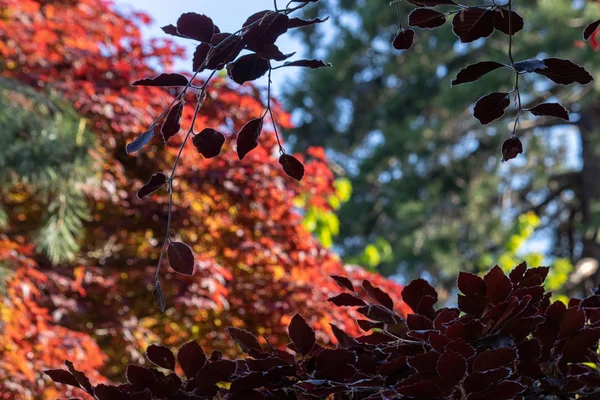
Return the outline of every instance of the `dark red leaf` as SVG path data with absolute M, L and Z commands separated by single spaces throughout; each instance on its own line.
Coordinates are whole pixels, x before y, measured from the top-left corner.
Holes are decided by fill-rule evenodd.
M 540 68 L 533 71 L 534 72 L 545 76 L 556 83 L 566 85 L 574 83 L 586 84 L 593 81 L 593 77 L 582 67 L 576 64 L 571 61 L 557 58 L 549 58 L 543 60 L 545 68 Z
M 328 17 L 327 17 L 323 19 L 318 18 L 310 19 L 310 20 L 299 18 L 290 18 L 287 25 L 288 29 L 296 28 L 313 25 L 318 23 L 322 23 L 328 20 L 330 18 Z
M 421 301 L 424 296 L 431 296 L 437 301 L 438 296 L 434 288 L 430 286 L 428 282 L 422 279 L 416 279 L 418 280 L 413 280 L 410 284 L 404 287 L 402 293 L 402 300 L 414 310 L 412 311 L 416 311 Z
M 486 288 L 486 296 L 490 303 L 496 304 L 507 299 L 512 289 L 512 284 L 509 278 L 507 277 L 499 266 L 495 266 L 492 270 L 485 275 L 484 280 Z
M 509 33 L 509 27 L 513 36 L 524 28 L 524 20 L 519 14 L 514 11 L 510 12 L 506 9 L 495 9 L 493 16 L 493 22 L 494 28 L 508 35 Z M 509 13 L 511 17 L 509 19 Z
M 145 368 L 135 365 L 128 365 L 126 371 L 126 377 L 128 382 L 135 387 L 141 389 L 152 388 L 157 380 L 156 376 L 151 369 Z
M 503 143 L 502 148 L 502 153 L 503 157 L 502 161 L 506 162 L 507 161 L 514 158 L 519 154 L 523 154 L 523 147 L 521 142 L 518 137 L 513 137 L 508 139 Z
M 174 371 L 175 367 L 175 357 L 171 350 L 166 347 L 157 345 L 150 345 L 146 351 L 146 355 L 149 360 L 156 365 L 160 367 Z
M 409 329 L 414 330 L 428 330 L 433 329 L 433 325 L 432 321 L 428 318 L 422 315 L 416 314 L 409 314 L 406 321 Z
M 384 328 L 384 324 L 380 322 L 374 322 L 366 320 L 358 319 L 357 322 L 360 328 L 365 331 L 369 331 L 372 329 L 382 329 Z
M 179 34 L 185 37 L 203 42 L 209 42 L 215 32 L 215 28 L 212 19 L 204 15 L 195 13 L 184 13 L 179 18 L 177 22 L 177 30 Z
M 310 353 L 316 341 L 315 334 L 311 327 L 306 322 L 303 317 L 298 314 L 295 314 L 288 328 L 288 332 L 290 339 L 298 351 L 304 356 Z
M 240 36 L 227 33 L 219 33 L 214 35 L 210 41 L 211 46 L 207 43 L 201 43 L 196 49 L 193 56 L 193 71 L 201 71 L 205 69 L 217 70 L 221 69 L 228 63 L 233 61 L 240 53 L 244 46 Z
M 201 346 L 194 340 L 183 345 L 180 348 L 177 355 L 177 360 L 188 379 L 195 377 L 199 370 L 206 364 L 207 360 L 205 353 Z
M 227 72 L 229 77 L 237 83 L 240 84 L 258 79 L 268 71 L 270 67 L 269 61 L 267 59 L 263 58 L 257 54 L 248 54 L 239 58 L 235 61 L 227 65 Z
M 198 134 L 193 137 L 192 141 L 197 150 L 201 154 L 206 158 L 212 158 L 217 156 L 220 154 L 222 147 L 225 142 L 225 136 L 220 132 L 214 129 L 210 128 L 205 128 Z
M 330 275 L 331 278 L 335 280 L 338 285 L 342 288 L 345 288 L 353 292 L 355 291 L 354 287 L 352 283 L 348 278 L 340 276 L 334 275 Z
M 79 384 L 79 386 L 87 392 L 90 393 L 93 391 L 93 387 L 90 382 L 86 375 L 82 372 L 75 369 L 73 364 L 72 362 L 67 360 L 65 363 L 69 371 L 75 378 Z
M 418 354 L 414 356 L 408 358 L 408 363 L 416 370 L 421 373 L 428 374 L 436 374 L 437 364 L 438 360 L 442 355 L 436 352 L 428 352 L 426 353 Z
M 486 304 L 486 299 L 485 295 L 465 296 L 458 294 L 458 308 L 463 312 L 467 314 L 479 317 L 483 312 L 485 308 Z
M 165 143 L 173 136 L 179 132 L 180 128 L 180 120 L 182 113 L 184 104 L 180 101 L 173 106 L 169 112 L 165 121 L 162 127 L 161 131 Z
M 439 376 L 452 385 L 454 385 L 460 381 L 461 381 L 467 370 L 467 361 L 463 356 L 453 351 L 446 351 L 438 360 L 436 365 L 437 373 Z
M 339 348 L 337 349 L 325 349 L 318 354 L 315 367 L 315 377 L 319 379 L 327 379 L 339 382 L 343 382 L 352 377 L 356 373 L 356 369 L 352 365 L 355 359 L 354 354 L 347 350 Z
M 282 154 L 279 159 L 279 162 L 282 166 L 286 174 L 291 177 L 299 181 L 303 178 L 305 170 L 304 165 L 297 159 L 293 156 L 288 154 Z
M 503 67 L 506 67 L 506 65 L 493 61 L 484 61 L 474 64 L 470 65 L 460 70 L 456 77 L 452 82 L 452 86 L 454 86 L 465 83 L 473 82 L 478 80 L 485 75 L 490 72 Z
M 330 325 L 338 343 L 338 346 L 341 347 L 345 348 L 346 347 L 350 347 L 356 344 L 356 342 L 353 337 L 352 337 L 346 333 L 346 332 L 339 328 L 335 325 L 330 323 Z
M 516 267 L 510 272 L 509 277 L 514 285 L 516 285 L 523 279 L 524 275 L 527 270 L 527 263 L 523 262 Z
M 528 111 L 537 116 L 551 116 L 560 118 L 564 120 L 569 121 L 569 114 L 565 107 L 557 103 L 544 103 L 535 106 Z
M 413 44 L 414 40 L 415 33 L 413 29 L 400 29 L 397 33 L 392 42 L 393 47 L 397 50 L 407 50 L 411 48 Z
M 80 386 L 77 380 L 69 371 L 61 369 L 53 369 L 49 370 L 44 370 L 43 373 L 49 376 L 52 380 L 57 383 L 61 383 L 79 388 Z
M 571 336 L 575 333 L 584 328 L 586 320 L 584 310 L 573 306 L 573 308 L 570 308 L 564 313 L 562 321 L 560 325 L 559 338 L 565 338 Z
M 486 371 L 504 367 L 512 369 L 517 358 L 517 354 L 515 348 L 507 347 L 499 347 L 501 348 L 485 350 L 477 356 L 474 361 L 473 367 L 475 371 Z
M 493 384 L 483 391 L 471 394 L 466 398 L 469 400 L 488 400 L 492 398 L 495 400 L 510 400 L 515 399 L 516 395 L 526 390 L 527 386 L 521 384 L 515 381 L 504 381 Z
M 496 369 L 484 371 L 474 371 L 467 376 L 463 382 L 463 386 L 466 392 L 469 393 L 478 392 L 488 387 L 492 384 L 502 380 L 506 378 L 510 375 L 511 371 L 509 368 L 504 367 Z
M 454 33 L 460 38 L 461 42 L 466 43 L 472 42 L 478 39 L 487 37 L 492 34 L 494 29 L 493 22 L 493 17 L 494 13 L 488 9 L 474 7 L 470 7 L 459 12 L 455 15 L 452 22 Z
M 306 59 L 302 59 L 304 60 L 299 60 L 290 62 L 286 62 L 281 66 L 284 67 L 294 66 L 301 67 L 307 67 L 312 69 L 316 69 L 324 67 L 331 67 L 331 63 L 325 63 L 321 60 L 314 59 L 310 60 Z
M 483 279 L 478 276 L 474 274 L 460 271 L 457 283 L 458 289 L 464 294 L 468 296 L 481 295 L 485 294 L 485 284 Z
M 137 193 L 137 198 L 140 199 L 158 190 L 167 182 L 167 178 L 165 174 L 158 172 L 160 173 L 153 174 L 150 179 Z
M 163 73 L 153 78 L 146 78 L 134 81 L 132 85 L 135 86 L 151 86 L 164 87 L 183 86 L 187 86 L 188 80 L 185 76 L 175 73 Z
M 279 49 L 275 44 L 263 44 L 265 45 L 255 46 L 253 50 L 262 57 L 270 60 L 283 61 L 295 55 L 295 52 L 286 54 L 282 53 Z
M 508 93 L 502 93 L 494 92 L 480 98 L 475 105 L 474 112 L 474 116 L 484 125 L 488 124 L 497 119 L 501 118 L 504 114 L 505 108 L 509 106 L 510 102 L 508 97 Z
M 218 361 L 211 362 L 205 365 L 196 375 L 196 384 L 201 386 L 205 385 L 214 384 L 221 382 L 228 381 L 234 373 L 236 369 L 236 364 L 234 361 L 226 360 L 216 360 Z
M 399 387 L 395 390 L 401 395 L 410 397 L 426 399 L 437 399 L 442 397 L 440 390 L 433 382 L 428 381 L 425 381 Z
M 263 351 L 255 335 L 245 330 L 233 327 L 229 327 L 225 329 L 227 333 L 241 348 L 243 352 L 247 353 L 254 348 L 254 350 Z
M 249 17 L 243 25 L 245 29 L 242 33 L 243 40 L 247 45 L 250 50 L 256 50 L 256 48 L 266 44 L 274 44 L 278 37 L 286 32 L 288 28 L 288 23 L 289 17 L 281 13 L 276 13 L 269 10 L 258 12 Z
M 369 296 L 378 302 L 382 305 L 390 310 L 393 310 L 394 306 L 393 300 L 391 298 L 387 293 L 380 289 L 372 285 L 370 281 L 363 279 L 362 286 Z
M 446 22 L 446 18 L 445 14 L 436 11 L 431 9 L 425 8 L 417 8 L 412 11 L 409 16 L 409 25 L 414 27 L 425 28 L 429 29 L 438 27 L 444 25 Z
M 178 37 L 185 38 L 185 36 L 182 36 L 177 30 L 176 26 L 169 24 L 169 25 L 161 27 L 161 28 L 165 34 L 166 32 L 166 34 Z
M 191 248 L 184 243 L 180 242 L 171 242 L 167 250 L 168 259 L 172 269 L 177 272 L 181 274 L 191 276 L 194 272 L 195 262 L 194 255 Z
M 251 120 L 244 125 L 240 131 L 237 136 L 237 151 L 239 159 L 241 160 L 253 149 L 257 147 L 258 143 L 258 138 L 261 132 L 263 124 L 263 118 L 259 118 Z
M 364 306 L 367 304 L 363 300 L 352 294 L 348 293 L 342 293 L 335 296 L 327 299 L 329 300 L 326 300 L 338 306 Z
M 587 41 L 594 33 L 598 28 L 600 25 L 600 20 L 597 20 L 587 25 L 584 31 L 583 35 L 583 39 Z

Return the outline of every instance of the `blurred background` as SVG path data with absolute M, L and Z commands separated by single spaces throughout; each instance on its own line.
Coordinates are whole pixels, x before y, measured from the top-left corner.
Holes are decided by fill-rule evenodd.
M 508 37 L 497 32 L 485 41 L 460 45 L 449 24 L 433 32 L 418 29 L 414 48 L 403 53 L 392 49 L 391 41 L 398 29 L 396 12 L 385 0 L 323 0 L 302 10 L 303 18 L 330 17 L 326 23 L 291 31 L 276 43 L 284 51 L 333 63 L 333 67 L 316 70 L 284 68 L 273 71 L 274 99 L 287 148 L 306 161 L 306 175 L 301 185 L 290 181 L 280 169 L 271 126 L 262 134 L 261 145 L 240 163 L 231 144 L 242 124 L 261 113 L 266 103 L 266 78 L 239 87 L 221 74 L 209 88 L 209 99 L 196 127 L 220 127 L 229 138 L 220 157 L 206 161 L 192 149 L 184 151 L 175 189 L 174 232 L 193 247 L 198 261 L 194 277 L 173 276 L 163 265 L 167 313 L 159 314 L 152 302 L 152 279 L 166 225 L 168 198 L 163 190 L 141 201 L 134 194 L 153 173 L 170 169 L 182 138 L 174 137 L 167 146 L 157 137 L 143 151 L 127 157 L 124 145 L 146 129 L 173 97 L 167 89 L 130 87 L 132 81 L 166 71 L 192 72 L 191 56 L 197 44 L 165 35 L 159 27 L 176 22 L 179 15 L 190 11 L 206 14 L 225 32 L 235 32 L 252 12 L 273 8 L 273 1 L 209 0 L 196 1 L 0 0 L 0 379 L 0 399 L 56 398 L 69 390 L 49 384 L 40 371 L 71 359 L 97 381 L 119 378 L 128 362 L 143 362 L 144 347 L 157 342 L 173 347 L 197 338 L 207 350 L 219 350 L 231 355 L 237 351 L 224 333 L 225 326 L 238 326 L 268 338 L 274 346 L 286 344 L 285 328 L 294 312 L 301 312 L 321 333 L 322 343 L 334 340 L 329 323 L 334 322 L 351 334 L 360 334 L 350 310 L 331 310 L 324 300 L 339 291 L 327 275 L 349 275 L 354 279 L 369 279 L 392 294 L 400 311 L 410 310 L 398 300 L 402 285 L 419 276 L 436 285 L 442 301 L 453 305 L 457 272 L 483 273 L 498 263 L 506 272 L 525 259 L 530 266 L 551 265 L 546 285 L 560 301 L 587 293 L 600 283 L 600 107 L 598 82 L 582 86 L 560 86 L 535 76 L 526 76 L 520 86 L 526 106 L 558 100 L 570 110 L 571 122 L 547 118 L 522 118 L 517 131 L 526 153 L 502 164 L 501 143 L 510 136 L 514 114 L 483 128 L 471 115 L 473 102 L 489 92 L 513 89 L 511 71 L 498 70 L 474 84 L 449 87 L 459 68 L 481 60 L 507 61 Z M 600 17 L 600 6 L 593 0 L 518 0 L 514 9 L 526 19 L 526 29 L 515 36 L 513 51 L 517 60 L 553 56 L 572 59 L 598 77 L 600 55 L 596 38 L 585 44 L 580 37 L 586 24 Z M 403 21 L 412 8 L 402 2 Z M 189 121 L 193 110 L 187 107 L 182 118 Z

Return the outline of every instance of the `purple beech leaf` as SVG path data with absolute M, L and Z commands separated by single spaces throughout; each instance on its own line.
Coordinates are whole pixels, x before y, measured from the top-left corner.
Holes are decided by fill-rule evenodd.
M 173 270 L 181 274 L 185 275 L 192 276 L 194 272 L 195 262 L 194 255 L 190 247 L 184 243 L 180 242 L 171 242 L 167 250 L 167 254 L 169 262 Z
M 285 173 L 289 176 L 299 181 L 301 181 L 304 175 L 305 169 L 303 164 L 297 159 L 293 156 L 288 154 L 282 154 L 279 159 L 279 163 L 281 164 L 283 168 Z
M 141 199 L 150 194 L 156 191 L 162 187 L 167 181 L 167 177 L 164 173 L 160 172 L 159 173 L 153 174 L 147 183 L 142 186 L 137 193 L 136 198 Z

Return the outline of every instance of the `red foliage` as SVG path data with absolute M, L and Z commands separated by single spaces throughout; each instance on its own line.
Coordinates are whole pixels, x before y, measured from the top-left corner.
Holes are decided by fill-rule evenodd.
M 463 273 L 457 282 L 461 291 L 458 308 L 432 308 L 437 300 L 437 292 L 423 280 L 415 280 L 403 289 L 402 298 L 417 312 L 404 319 L 393 311 L 390 297 L 366 280 L 362 285 L 366 293 L 350 294 L 365 303 L 356 310 L 382 329 L 356 338 L 333 326 L 338 342 L 337 348 L 325 348 L 315 342 L 315 333 L 299 313 L 290 322 L 288 351 L 277 350 L 261 344 L 252 334 L 240 329 L 227 329 L 228 333 L 248 356 L 229 361 L 216 352 L 208 358 L 194 340 L 179 350 L 177 358 L 185 376 L 180 378 L 175 372 L 175 355 L 165 347 L 151 347 L 147 353 L 148 360 L 163 370 L 130 365 L 127 370 L 127 383 L 119 386 L 99 385 L 87 391 L 102 400 L 143 398 L 252 399 L 325 399 L 379 399 L 404 398 L 427 399 L 484 399 L 488 400 L 539 399 L 554 396 L 562 398 L 595 399 L 600 393 L 600 358 L 597 351 L 600 334 L 600 294 L 581 300 L 571 300 L 568 307 L 560 302 L 551 302 L 542 285 L 549 268 L 528 268 L 522 263 L 507 277 L 497 265 L 483 278 Z M 65 370 L 47 372 L 52 376 L 61 374 L 56 381 L 74 380 Z M 342 289 L 353 290 L 352 283 L 338 277 L 337 281 Z

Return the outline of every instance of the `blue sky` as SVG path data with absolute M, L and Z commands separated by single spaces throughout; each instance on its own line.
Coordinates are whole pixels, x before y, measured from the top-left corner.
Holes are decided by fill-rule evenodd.
M 187 12 L 194 12 L 207 15 L 212 18 L 215 24 L 224 32 L 233 32 L 238 30 L 249 15 L 255 12 L 267 9 L 273 9 L 273 0 L 173 0 L 169 1 L 161 0 L 115 0 L 120 9 L 144 11 L 151 15 L 155 23 L 150 27 L 145 28 L 143 32 L 146 37 L 162 37 L 166 36 L 159 27 L 170 24 L 175 24 L 181 14 Z M 292 79 L 297 76 L 299 72 L 297 68 L 284 68 L 276 71 L 272 75 L 274 94 L 281 93 L 280 88 Z M 278 40 L 277 44 L 284 53 L 296 51 L 300 54 L 302 46 L 299 41 L 288 34 L 283 36 Z M 173 38 L 181 45 L 186 46 L 190 61 L 195 47 L 193 42 L 181 39 Z M 176 69 L 191 72 L 191 61 L 179 63 Z M 266 85 L 266 78 L 262 78 L 255 83 L 259 85 Z M 279 7 L 285 6 L 286 2 L 279 0 Z

